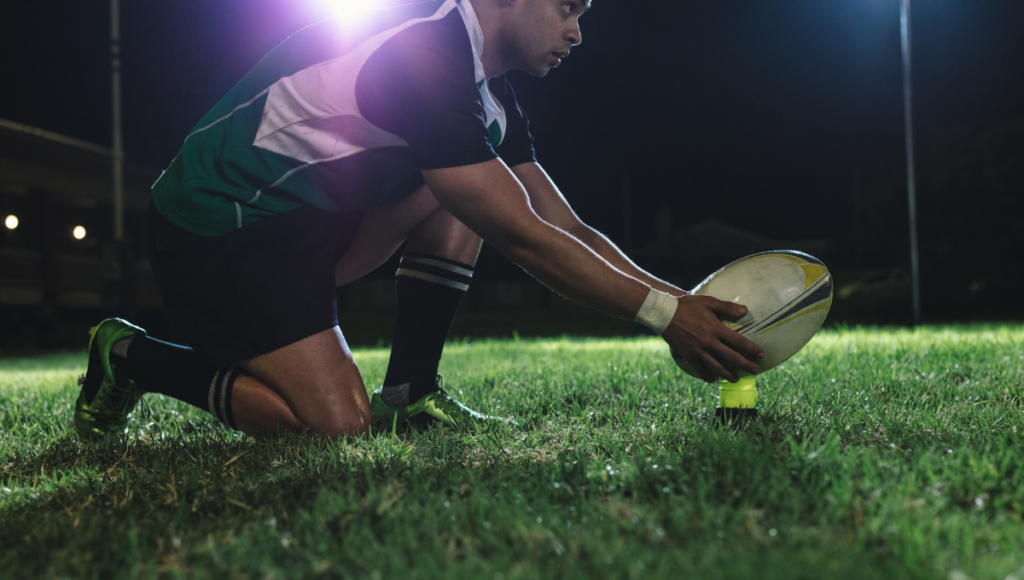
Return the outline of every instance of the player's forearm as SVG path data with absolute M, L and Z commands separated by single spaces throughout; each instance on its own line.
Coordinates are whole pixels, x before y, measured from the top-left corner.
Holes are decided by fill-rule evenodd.
M 612 242 L 605 236 L 587 225 L 580 223 L 574 231 L 569 232 L 614 267 L 626 274 L 637 279 L 658 290 L 678 297 L 688 292 L 656 277 L 642 269 L 633 262 Z
M 603 235 L 581 222 L 572 210 L 554 183 L 542 168 L 536 163 L 525 163 L 513 167 L 512 171 L 529 193 L 532 205 L 543 220 L 563 230 L 577 239 L 607 261 L 610 265 L 622 272 L 639 280 L 658 290 L 677 296 L 685 294 L 682 290 L 653 276 L 637 266 L 617 247 Z
M 636 316 L 650 293 L 650 287 L 615 268 L 571 234 L 541 219 L 531 206 L 527 193 L 521 184 L 499 159 L 474 165 L 450 168 L 424 170 L 423 174 L 428 186 L 445 209 L 507 257 L 521 266 L 545 284 L 571 300 L 613 316 L 630 319 Z
M 615 317 L 633 319 L 650 290 L 649 285 L 620 271 L 575 237 L 538 219 L 536 224 L 527 231 L 519 232 L 513 237 L 491 241 L 504 255 L 525 269 L 543 283 L 568 299 Z

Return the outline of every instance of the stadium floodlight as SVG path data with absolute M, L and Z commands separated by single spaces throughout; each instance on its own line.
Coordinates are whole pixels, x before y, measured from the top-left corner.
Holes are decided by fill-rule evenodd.
M 17 216 L 12 214 L 7 216 L 4 223 L 7 229 L 12 230 L 16 229 L 19 224 L 19 220 Z
M 72 233 L 73 237 L 77 240 L 81 240 L 85 238 L 87 233 L 85 228 L 80 225 L 73 227 Z

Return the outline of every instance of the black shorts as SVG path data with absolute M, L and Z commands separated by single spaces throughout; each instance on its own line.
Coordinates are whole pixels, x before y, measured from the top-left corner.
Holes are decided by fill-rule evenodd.
M 334 268 L 350 245 L 362 215 L 358 212 L 340 214 L 306 207 L 215 237 L 196 236 L 170 223 L 151 204 L 147 217 L 149 254 L 154 274 L 166 306 L 171 325 L 179 340 L 194 348 L 218 365 L 237 363 L 288 345 L 337 325 L 337 310 Z

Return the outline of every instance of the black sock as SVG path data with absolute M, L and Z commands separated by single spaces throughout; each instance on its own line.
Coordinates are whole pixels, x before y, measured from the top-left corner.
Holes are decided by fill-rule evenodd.
M 406 252 L 403 256 L 396 274 L 397 306 L 395 334 L 384 386 L 395 387 L 409 383 L 408 404 L 414 403 L 429 393 L 438 391 L 435 380 L 445 340 L 461 300 L 471 281 L 474 270 L 473 266 L 440 257 Z
M 125 358 L 111 354 L 112 361 L 116 361 L 117 369 L 133 381 L 142 391 L 163 394 L 187 403 L 212 414 L 230 427 L 234 428 L 230 405 L 230 398 L 233 384 L 239 373 L 239 367 L 232 365 L 219 369 L 198 352 L 190 348 L 165 342 L 140 334 L 132 338 Z

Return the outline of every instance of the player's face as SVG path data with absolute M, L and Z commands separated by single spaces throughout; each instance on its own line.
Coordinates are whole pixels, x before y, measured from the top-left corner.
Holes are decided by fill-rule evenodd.
M 551 68 L 559 66 L 564 58 L 568 57 L 571 47 L 580 44 L 581 40 L 579 17 L 589 9 L 590 0 L 518 0 L 510 33 L 510 55 L 515 67 L 535 76 L 544 77 Z

